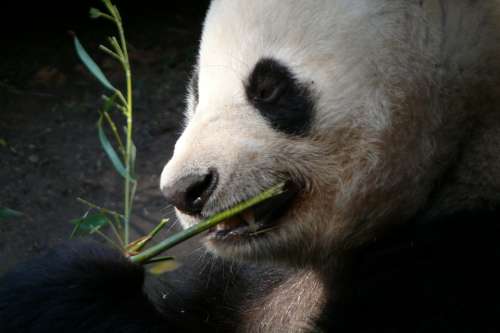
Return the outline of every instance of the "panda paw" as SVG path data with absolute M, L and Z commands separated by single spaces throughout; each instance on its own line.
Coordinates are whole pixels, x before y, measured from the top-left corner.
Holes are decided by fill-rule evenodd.
M 107 331 L 132 332 L 159 332 L 164 324 L 160 315 L 143 290 L 144 278 L 144 271 L 141 266 L 131 263 L 118 251 L 109 248 L 95 242 L 77 241 L 57 248 L 20 266 L 0 279 L 0 332 L 103 332 Z

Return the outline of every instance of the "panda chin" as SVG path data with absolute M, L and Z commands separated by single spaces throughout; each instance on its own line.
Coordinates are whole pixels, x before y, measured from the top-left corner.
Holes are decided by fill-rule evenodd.
M 280 218 L 285 215 L 292 205 L 295 198 L 298 192 L 294 186 L 287 186 L 287 191 L 280 195 L 266 201 L 258 205 L 248 209 L 238 215 L 227 220 L 210 229 L 206 239 L 213 243 L 224 243 L 233 242 L 235 243 L 260 237 L 278 228 L 280 223 Z

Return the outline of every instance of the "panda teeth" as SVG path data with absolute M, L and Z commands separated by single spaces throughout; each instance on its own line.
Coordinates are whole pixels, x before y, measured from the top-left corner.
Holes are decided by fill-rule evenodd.
M 237 227 L 241 224 L 241 221 L 237 218 L 231 218 L 217 225 L 216 226 L 216 231 L 227 231 L 233 229 Z
M 249 225 L 250 229 L 250 231 L 254 232 L 254 231 L 258 230 L 258 226 L 256 223 L 255 215 L 253 211 L 249 209 L 241 213 L 241 218 Z
M 251 232 L 256 232 L 259 228 L 256 222 L 255 214 L 252 210 L 248 210 L 234 217 L 228 219 L 216 225 L 213 230 L 221 235 L 225 235 L 229 233 L 237 230 L 242 227 L 247 230 Z

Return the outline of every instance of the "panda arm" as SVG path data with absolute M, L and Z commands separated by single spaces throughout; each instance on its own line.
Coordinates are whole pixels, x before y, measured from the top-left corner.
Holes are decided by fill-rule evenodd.
M 52 250 L 48 253 L 19 266 L 13 271 L 6 274 L 0 281 L 0 332 L 92 332 L 117 331 L 132 332 L 147 331 L 143 327 L 150 327 L 152 332 L 161 325 L 162 319 L 143 291 L 144 272 L 142 268 L 129 262 L 118 252 L 93 242 L 75 242 Z
M 51 251 L 20 266 L 0 279 L 0 332 L 146 332 L 229 331 L 235 325 L 239 301 L 246 292 L 239 277 L 242 273 L 242 267 L 232 267 L 214 259 L 208 264 L 198 265 L 195 260 L 188 261 L 194 263 L 170 274 L 166 274 L 167 281 L 144 288 L 145 274 L 142 267 L 131 263 L 117 251 L 93 242 L 74 242 Z

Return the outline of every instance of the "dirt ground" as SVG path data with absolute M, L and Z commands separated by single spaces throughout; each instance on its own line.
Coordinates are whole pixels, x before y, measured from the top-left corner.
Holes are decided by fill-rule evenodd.
M 66 19 L 59 27 L 56 21 L 49 27 L 40 26 L 29 33 L 17 31 L 3 39 L 0 60 L 0 206 L 22 211 L 26 215 L 21 219 L 0 222 L 0 274 L 16 263 L 69 238 L 72 228 L 69 221 L 82 215 L 87 209 L 75 199 L 80 197 L 113 209 L 121 210 L 122 194 L 122 181 L 114 172 L 111 164 L 100 147 L 96 128 L 102 88 L 86 71 L 77 59 L 67 30 L 71 29 L 77 33 L 85 46 L 105 71 L 112 82 L 119 84 L 123 81 L 118 65 L 97 51 L 97 47 L 110 33 L 109 26 L 87 19 L 85 5 L 81 10 L 85 12 Z M 137 13 L 133 7 L 127 7 L 123 14 L 130 45 L 134 80 L 135 120 L 135 141 L 138 151 L 137 171 L 139 184 L 133 218 L 133 234 L 138 235 L 150 230 L 162 217 L 172 217 L 172 209 L 168 207 L 159 190 L 159 174 L 171 155 L 173 145 L 180 132 L 186 83 L 193 64 L 206 3 L 197 1 L 190 7 L 188 0 L 186 6 L 175 8 L 153 8 Z M 192 244 L 178 252 L 184 253 L 198 246 Z

